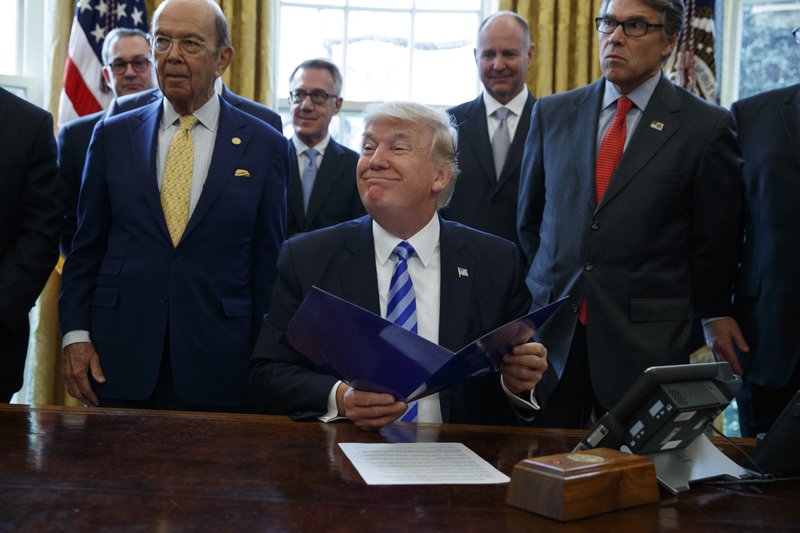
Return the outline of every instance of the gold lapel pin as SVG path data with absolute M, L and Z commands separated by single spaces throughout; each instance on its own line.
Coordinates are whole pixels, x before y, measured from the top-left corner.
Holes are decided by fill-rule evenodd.
M 238 137 L 233 137 L 231 141 L 233 143 L 231 144 L 237 145 L 241 144 L 242 140 Z
M 664 123 L 657 121 L 652 121 L 650 125 L 651 128 L 656 130 L 658 131 L 662 131 L 664 127 Z

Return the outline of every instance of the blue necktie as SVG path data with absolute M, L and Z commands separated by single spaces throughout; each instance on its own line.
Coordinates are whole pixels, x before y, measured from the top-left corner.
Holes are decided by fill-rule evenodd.
M 393 249 L 393 255 L 398 257 L 390 283 L 386 316 L 388 320 L 414 333 L 418 333 L 416 310 L 415 292 L 411 278 L 409 274 L 407 260 L 416 253 L 409 243 L 402 241 Z M 412 422 L 416 420 L 418 409 L 417 402 L 412 402 L 406 413 L 401 417 L 401 421 Z
M 310 148 L 302 153 L 307 157 L 308 161 L 301 178 L 301 183 L 303 195 L 303 200 L 304 212 L 307 212 L 310 198 L 313 188 L 317 171 L 316 158 L 318 152 L 316 149 Z

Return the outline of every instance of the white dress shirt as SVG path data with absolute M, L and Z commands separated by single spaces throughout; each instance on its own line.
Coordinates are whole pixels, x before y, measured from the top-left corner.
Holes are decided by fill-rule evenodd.
M 501 121 L 492 114 L 500 107 L 505 107 L 511 111 L 506 118 L 506 123 L 511 141 L 513 142 L 517 127 L 527 101 L 529 91 L 525 85 L 522 91 L 505 105 L 502 104 L 484 90 L 483 97 L 484 105 L 486 110 L 489 140 L 493 139 L 494 134 Z M 523 132 L 524 136 L 528 132 Z

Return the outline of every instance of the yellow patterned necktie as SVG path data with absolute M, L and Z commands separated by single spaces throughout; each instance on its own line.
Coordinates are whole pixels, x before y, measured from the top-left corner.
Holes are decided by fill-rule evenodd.
M 194 146 L 190 130 L 197 124 L 198 120 L 194 115 L 184 115 L 179 117 L 179 130 L 173 137 L 168 154 L 160 196 L 163 210 L 173 245 L 177 246 L 188 222 L 191 183 L 192 179 L 194 155 Z

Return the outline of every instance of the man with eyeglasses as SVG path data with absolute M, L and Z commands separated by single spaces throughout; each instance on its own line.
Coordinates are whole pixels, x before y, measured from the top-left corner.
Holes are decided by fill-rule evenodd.
M 105 83 L 110 91 L 117 97 L 139 93 L 155 86 L 153 59 L 147 34 L 136 28 L 115 28 L 106 35 L 101 52 L 104 66 L 102 70 Z M 59 162 L 61 170 L 61 192 L 64 204 L 64 222 L 60 239 L 60 248 L 62 255 L 67 256 L 70 250 L 77 223 L 77 202 L 83 169 L 92 133 L 97 122 L 106 116 L 106 109 L 99 112 L 71 121 L 60 128 L 57 139 Z
M 211 0 L 168 0 L 159 5 L 153 16 L 153 47 L 158 81 L 165 98 L 152 104 L 99 121 L 91 143 L 79 203 L 78 227 L 72 251 L 64 267 L 59 308 L 63 341 L 64 376 L 70 395 L 90 406 L 222 411 L 243 411 L 247 396 L 248 359 L 263 317 L 267 311 L 276 274 L 276 258 L 285 233 L 285 197 L 288 156 L 288 142 L 276 129 L 227 103 L 215 93 L 214 85 L 233 58 L 228 24 L 219 6 Z
M 516 216 L 521 160 L 535 98 L 528 90 L 525 81 L 532 62 L 534 50 L 527 21 L 516 13 L 501 10 L 486 19 L 479 26 L 474 56 L 484 91 L 475 99 L 447 110 L 455 119 L 459 129 L 458 160 L 463 173 L 448 205 L 442 212 L 444 217 L 518 243 L 516 224 Z
M 797 245 L 800 240 L 800 97 L 800 83 L 740 100 L 732 105 L 744 161 L 745 205 L 743 247 L 737 280 L 735 300 L 736 316 L 746 339 L 751 343 L 751 352 L 741 355 L 743 371 L 743 385 L 737 397 L 742 436 L 752 437 L 767 431 L 800 386 L 800 329 L 796 324 L 797 303 L 800 299 L 800 252 Z M 796 42 L 800 44 L 800 28 L 793 31 Z
M 536 308 L 569 294 L 572 305 L 563 305 L 539 332 L 550 353 L 551 370 L 541 389 L 548 396 L 537 424 L 554 427 L 585 427 L 593 410 L 599 415 L 615 405 L 648 366 L 687 363 L 693 347 L 689 339 L 694 321 L 703 319 L 706 340 L 718 358 L 730 361 L 736 373 L 741 373 L 732 344 L 747 348 L 733 316 L 731 301 L 737 254 L 741 191 L 741 160 L 732 114 L 673 85 L 661 72 L 662 64 L 672 51 L 683 23 L 684 7 L 682 0 L 604 0 L 596 20 L 602 77 L 592 85 L 540 99 L 535 106 L 523 159 L 518 217 L 521 244 L 531 266 L 526 280 Z
M 289 99 L 294 133 L 290 143 L 290 159 L 291 165 L 287 195 L 287 236 L 334 225 L 364 215 L 365 211 L 356 186 L 356 165 L 359 157 L 356 152 L 336 142 L 330 135 L 329 128 L 332 119 L 342 107 L 342 76 L 337 66 L 327 59 L 309 59 L 297 66 L 291 74 Z

